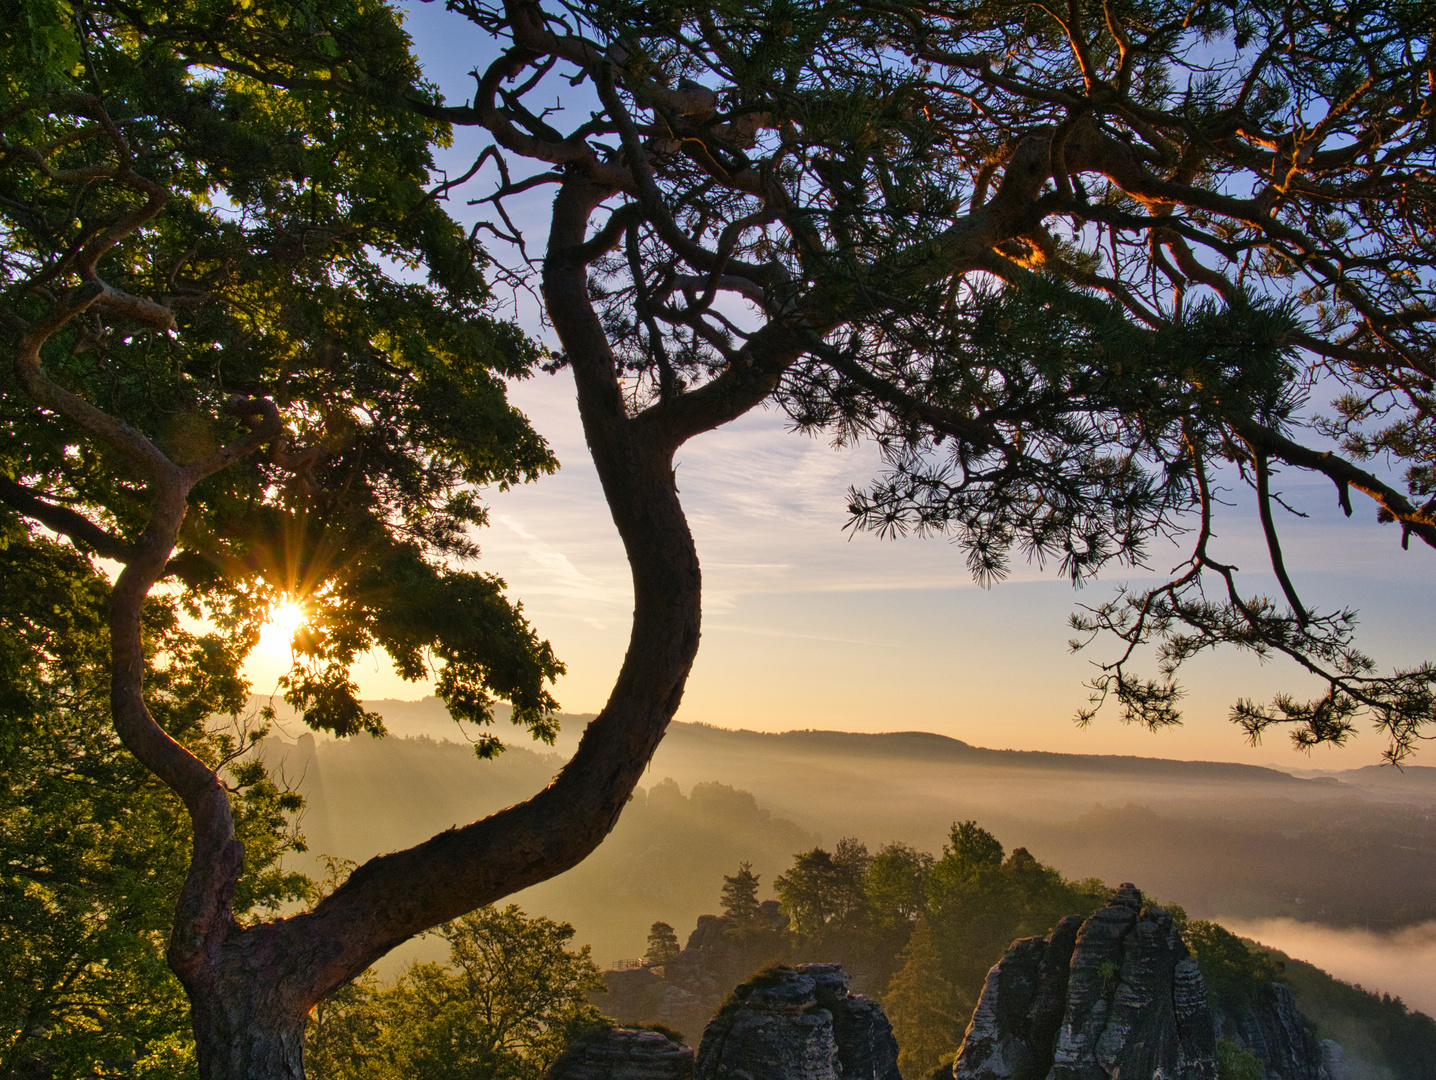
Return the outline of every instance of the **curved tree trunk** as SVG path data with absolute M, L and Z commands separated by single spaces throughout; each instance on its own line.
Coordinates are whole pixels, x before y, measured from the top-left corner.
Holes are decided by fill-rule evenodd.
M 568 254 L 583 238 L 591 210 L 609 191 L 580 181 L 566 183 L 556 202 L 545 280 L 546 299 L 573 368 L 585 433 L 632 570 L 634 593 L 633 627 L 625 659 L 607 703 L 585 731 L 576 754 L 548 787 L 525 802 L 401 852 L 371 859 L 311 912 L 250 928 L 237 927 L 227 908 L 213 905 L 215 883 L 192 876 L 170 953 L 193 1003 L 202 1074 L 208 1080 L 292 1080 L 302 1076 L 303 1033 L 308 1012 L 318 1001 L 411 936 L 577 865 L 611 831 L 677 709 L 699 643 L 700 575 L 697 554 L 674 484 L 672 457 L 685 436 L 678 428 L 639 424 L 628 416 L 608 342 L 586 296 L 586 265 Z M 708 427 L 727 419 L 736 399 L 728 401 Z M 754 386 L 747 408 L 762 397 Z
M 573 370 L 585 434 L 633 574 L 634 610 L 630 642 L 610 699 L 585 731 L 576 754 L 547 788 L 520 804 L 400 852 L 371 859 L 310 912 L 250 927 L 235 922 L 231 901 L 244 859 L 224 780 L 160 728 L 145 705 L 142 609 L 175 547 L 193 485 L 272 441 L 281 430 L 278 410 L 267 401 L 234 399 L 229 407 L 249 421 L 250 433 L 194 464 L 179 466 L 139 432 L 51 382 L 40 366 L 40 348 L 56 329 L 108 293 L 101 283 L 86 287 L 23 335 L 15 367 L 30 396 L 122 454 L 147 478 L 153 503 L 148 527 L 133 546 L 106 540 L 124 566 L 113 589 L 110 614 L 113 724 L 128 750 L 185 801 L 193 828 L 192 860 L 176 908 L 167 958 L 190 996 L 201 1075 L 208 1080 L 296 1080 L 303 1076 L 303 1042 L 308 1013 L 317 1002 L 411 936 L 574 867 L 611 831 L 677 709 L 699 644 L 701 583 L 697 554 L 674 484 L 672 456 L 687 438 L 731 420 L 761 402 L 800 348 L 787 327 L 772 326 L 748 342 L 749 358 L 696 391 L 629 415 L 612 352 L 587 292 L 587 266 L 597 256 L 585 242 L 591 212 L 615 190 L 578 172 L 565 178 L 555 202 L 544 280 L 547 303 Z

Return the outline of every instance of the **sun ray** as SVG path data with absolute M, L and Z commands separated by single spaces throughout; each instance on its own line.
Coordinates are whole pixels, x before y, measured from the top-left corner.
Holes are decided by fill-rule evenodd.
M 287 599 L 271 608 L 268 620 L 261 629 L 260 638 L 257 648 L 269 653 L 289 653 L 293 636 L 307 622 L 307 614 L 301 604 L 291 599 Z

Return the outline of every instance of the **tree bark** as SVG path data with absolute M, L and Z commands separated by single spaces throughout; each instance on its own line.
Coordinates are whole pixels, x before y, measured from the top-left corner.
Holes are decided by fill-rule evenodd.
M 226 993 L 190 994 L 199 1073 L 206 1080 L 303 1080 L 303 1049 L 308 1010 L 278 1007 L 261 970 L 253 972 L 247 980 L 224 984 Z

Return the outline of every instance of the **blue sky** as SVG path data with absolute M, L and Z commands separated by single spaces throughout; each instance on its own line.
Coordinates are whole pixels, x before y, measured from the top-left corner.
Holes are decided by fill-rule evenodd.
M 1237 696 L 1266 698 L 1279 689 L 1314 692 L 1292 667 L 1232 655 L 1200 659 L 1186 672 L 1185 726 L 1156 735 L 1122 726 L 1111 709 L 1082 731 L 1070 719 L 1085 699 L 1091 660 L 1112 655 L 1111 642 L 1071 655 L 1066 617 L 1076 603 L 1098 603 L 1123 578 L 1111 576 L 1081 591 L 1019 562 L 1011 579 L 985 591 L 969 581 L 958 551 L 940 539 L 886 541 L 845 532 L 845 490 L 872 477 L 877 457 L 872 447 L 841 450 L 788 431 L 780 414 L 760 411 L 686 446 L 678 456 L 677 480 L 698 543 L 705 584 L 705 635 L 678 719 L 754 729 L 932 730 L 984 746 L 1244 761 L 1336 770 L 1378 761 L 1382 741 L 1368 732 L 1343 749 L 1323 748 L 1310 757 L 1292 752 L 1280 733 L 1251 749 L 1224 717 Z M 566 712 L 594 711 L 603 704 L 623 654 L 631 606 L 628 571 L 583 442 L 569 377 L 562 373 L 516 383 L 511 396 L 552 444 L 563 466 L 559 474 L 518 491 L 490 494 L 491 526 L 479 536 L 482 569 L 501 575 L 570 669 L 556 691 Z M 1311 519 L 1283 525 L 1283 543 L 1294 578 L 1310 604 L 1360 608 L 1363 646 L 1384 666 L 1418 662 L 1432 649 L 1431 613 L 1436 607 L 1436 553 L 1418 544 L 1403 553 L 1394 529 L 1377 525 L 1369 502 L 1349 522 L 1337 511 L 1331 486 L 1288 475 L 1279 486 Z M 463 20 L 432 4 L 411 4 L 409 27 L 426 70 L 451 99 L 464 100 L 474 84 L 466 73 L 494 55 L 493 45 Z M 1220 523 L 1217 557 L 1244 567 L 1244 593 L 1275 589 L 1254 517 L 1239 508 Z M 354 673 L 367 696 L 415 698 L 428 688 L 400 681 L 373 659 Z M 542 252 L 548 193 L 515 208 L 532 250 Z M 453 176 L 465 171 L 483 142 L 462 132 L 443 161 Z M 283 660 L 271 647 L 251 664 L 257 690 L 269 690 Z M 545 334 L 532 298 L 512 296 L 510 312 L 532 333 Z M 1153 552 L 1153 570 L 1163 571 L 1181 559 L 1176 549 Z M 457 199 L 450 210 L 468 216 Z

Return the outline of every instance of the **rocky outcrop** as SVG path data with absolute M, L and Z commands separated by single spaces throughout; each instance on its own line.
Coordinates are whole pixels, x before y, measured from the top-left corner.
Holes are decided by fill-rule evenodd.
M 694 1055 L 692 1049 L 658 1031 L 630 1028 L 614 1027 L 601 1029 L 571 1044 L 547 1071 L 544 1080 L 692 1080 Z
M 954 1065 L 955 1080 L 1212 1080 L 1216 1075 L 1214 1026 L 1200 972 L 1166 911 L 1143 904 L 1140 892 L 1128 883 L 1114 892 L 1106 906 L 1087 920 L 1066 919 L 1046 938 L 1020 939 L 989 973 L 980 1001 Z
M 784 948 L 783 933 L 791 920 L 779 910 L 777 901 L 770 900 L 761 903 L 752 923 L 745 925 L 730 917 L 710 914 L 700 916 L 684 948 L 676 958 L 665 965 L 664 979 L 697 998 L 711 1001 L 714 1009 L 732 987 L 754 970 L 771 964 L 779 958 Z
M 1231 1040 L 1267 1064 L 1267 1080 L 1334 1080 L 1345 1067 L 1343 1056 L 1340 1067 L 1324 1068 L 1322 1044 L 1317 1039 L 1313 1025 L 1300 1012 L 1288 988 L 1283 983 L 1269 982 L 1262 985 L 1255 998 L 1239 1010 L 1215 1010 L 1215 1025 L 1217 1036 Z M 1338 1056 L 1342 1048 L 1333 1043 Z
M 1353 1080 L 1343 1046 L 1330 1039 L 1323 1039 L 1320 1044 L 1322 1080 Z
M 696 1080 L 901 1080 L 896 1064 L 898 1049 L 889 1024 L 877 1002 L 849 992 L 849 979 L 836 964 L 806 964 L 795 967 L 777 966 L 738 986 L 705 1030 L 696 1061 Z
M 605 1015 L 624 1025 L 655 1023 L 682 1033 L 685 1037 L 702 1031 L 703 1027 L 716 1010 L 718 1002 L 712 995 L 701 999 L 662 977 L 651 968 L 624 969 L 603 972 L 605 991 L 591 993 L 588 998 Z
M 657 970 L 650 968 L 604 971 L 605 991 L 590 993 L 590 1001 L 606 1015 L 626 1024 L 657 1023 L 681 1032 L 691 1040 L 704 1029 L 732 988 L 754 971 L 769 967 L 786 958 L 784 932 L 790 920 L 779 911 L 777 901 L 764 901 L 752 920 L 742 923 L 728 916 L 701 915 L 682 952 Z
M 1048 937 L 1017 940 L 989 974 L 953 1069 L 955 1080 L 1210 1080 L 1217 1075 L 1217 1039 L 1225 1039 L 1265 1064 L 1267 1080 L 1350 1080 L 1340 1045 L 1318 1042 L 1313 1025 L 1301 1014 L 1285 984 L 1259 981 L 1232 1001 L 1210 1003 L 1196 958 L 1189 952 L 1167 911 L 1144 904 L 1137 888 L 1126 883 L 1090 919 L 1065 918 Z

